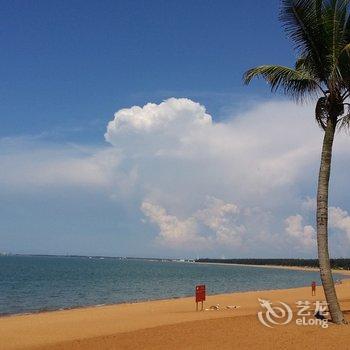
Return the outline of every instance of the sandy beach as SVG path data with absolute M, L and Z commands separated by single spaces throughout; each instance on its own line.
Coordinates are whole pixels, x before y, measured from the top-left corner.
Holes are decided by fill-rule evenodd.
M 257 312 L 262 311 L 257 298 L 266 299 L 274 302 L 283 301 L 292 307 L 295 318 L 296 302 L 300 300 L 307 300 L 311 302 L 324 299 L 321 287 L 317 287 L 317 295 L 312 297 L 310 287 L 292 289 L 247 292 L 208 296 L 205 307 L 219 304 L 219 310 L 195 312 L 194 297 L 177 299 L 85 308 L 26 315 L 10 316 L 0 318 L 0 350 L 29 349 L 71 350 L 87 349 L 221 349 L 350 349 L 350 334 L 348 326 L 337 326 L 330 324 L 327 329 L 316 326 L 297 326 L 294 319 L 287 325 L 279 325 L 272 328 L 265 327 L 258 321 Z M 350 308 L 350 280 L 344 280 L 342 284 L 336 286 L 342 307 L 349 320 Z M 237 309 L 224 309 L 229 305 L 241 306 Z

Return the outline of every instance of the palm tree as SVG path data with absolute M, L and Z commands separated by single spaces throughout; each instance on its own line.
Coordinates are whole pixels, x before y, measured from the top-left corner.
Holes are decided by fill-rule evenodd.
M 292 41 L 299 57 L 296 62 L 294 68 L 276 65 L 263 65 L 248 70 L 244 75 L 244 80 L 247 85 L 254 77 L 261 77 L 268 82 L 273 92 L 279 90 L 299 101 L 311 98 L 317 100 L 315 111 L 315 119 L 324 132 L 317 192 L 317 238 L 319 265 L 321 278 L 332 321 L 337 324 L 346 323 L 338 302 L 331 271 L 328 246 L 328 194 L 333 142 L 336 129 L 350 127 L 350 111 L 348 101 L 350 94 L 350 33 L 349 0 L 283 0 L 281 5 L 280 19 L 288 36 Z

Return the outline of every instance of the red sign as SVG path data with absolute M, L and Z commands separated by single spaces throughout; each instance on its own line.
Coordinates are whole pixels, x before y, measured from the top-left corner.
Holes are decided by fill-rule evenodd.
M 205 301 L 206 299 L 206 289 L 205 285 L 200 285 L 196 286 L 196 293 L 195 295 L 196 299 L 196 303 Z

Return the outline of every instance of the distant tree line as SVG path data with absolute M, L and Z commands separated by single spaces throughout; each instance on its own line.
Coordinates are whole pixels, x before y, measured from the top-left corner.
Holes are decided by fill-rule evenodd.
M 217 263 L 234 264 L 257 265 L 270 265 L 287 266 L 308 267 L 312 267 L 316 268 L 320 266 L 317 259 L 260 259 L 256 258 L 238 259 L 216 259 L 202 258 L 195 260 L 195 262 L 204 263 Z M 331 267 L 334 269 L 343 269 L 350 270 L 350 259 L 331 259 Z

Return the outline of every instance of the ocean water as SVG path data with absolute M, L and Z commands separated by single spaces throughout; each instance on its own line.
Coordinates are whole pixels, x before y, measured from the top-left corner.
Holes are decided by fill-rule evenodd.
M 180 297 L 193 295 L 195 284 L 206 284 L 208 294 L 213 294 L 240 291 L 275 289 L 279 289 L 309 285 L 314 280 L 319 281 L 318 272 L 298 271 L 257 267 L 234 266 L 173 262 L 165 262 L 141 260 L 95 259 L 80 257 L 33 257 L 9 256 L 0 258 L 0 314 L 12 314 L 95 305 Z

